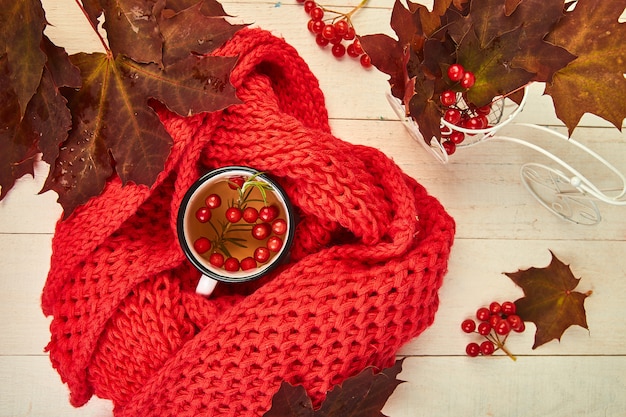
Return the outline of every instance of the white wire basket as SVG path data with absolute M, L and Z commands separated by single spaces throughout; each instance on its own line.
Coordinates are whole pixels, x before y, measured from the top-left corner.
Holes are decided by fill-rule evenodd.
M 540 204 L 559 218 L 579 225 L 594 225 L 599 223 L 602 219 L 597 202 L 618 206 L 626 206 L 626 176 L 604 158 L 581 143 L 548 127 L 532 124 L 514 122 L 515 117 L 522 111 L 528 96 L 528 92 L 525 88 L 522 100 L 519 105 L 509 100 L 493 100 L 500 102 L 499 107 L 492 112 L 491 126 L 484 129 L 468 129 L 454 125 L 442 119 L 441 124 L 442 128 L 463 132 L 466 136 L 465 140 L 457 146 L 457 150 L 493 140 L 505 141 L 528 147 L 551 160 L 551 165 L 534 162 L 524 163 L 519 170 L 522 183 L 527 190 Z M 598 187 L 578 170 L 557 156 L 540 146 L 523 139 L 497 134 L 501 129 L 509 124 L 535 129 L 563 140 L 585 153 L 593 160 L 605 167 L 617 186 L 608 189 Z M 447 164 L 450 157 L 440 142 L 435 137 L 427 142 L 413 119 L 407 116 L 401 101 L 387 92 L 387 98 L 392 107 L 412 137 L 439 161 Z
M 519 105 L 512 101 L 503 97 L 496 97 L 492 102 L 494 107 L 492 111 L 489 115 L 489 127 L 482 129 L 471 129 L 462 127 L 448 122 L 442 118 L 441 121 L 441 129 L 449 131 L 457 131 L 465 134 L 465 140 L 461 143 L 456 145 L 457 148 L 464 148 L 478 144 L 494 137 L 499 130 L 511 123 L 514 119 L 523 109 L 528 97 L 528 90 L 524 89 L 522 98 Z M 401 101 L 395 97 L 389 92 L 387 92 L 387 99 L 395 112 L 414 139 L 420 144 L 437 159 L 443 163 L 449 162 L 449 156 L 442 144 L 434 137 L 429 141 L 425 140 L 416 123 L 410 116 L 407 116 L 405 109 Z

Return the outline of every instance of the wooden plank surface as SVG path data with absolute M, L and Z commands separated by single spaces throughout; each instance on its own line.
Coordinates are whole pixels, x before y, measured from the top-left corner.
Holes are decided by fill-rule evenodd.
M 224 1 L 223 5 L 236 21 L 248 22 L 272 31 L 294 45 L 317 76 L 325 94 L 334 134 L 347 141 L 379 148 L 437 197 L 457 221 L 457 235 L 450 261 L 449 272 L 440 293 L 440 308 L 433 325 L 398 353 L 406 358 L 400 378 L 405 380 L 383 410 L 392 417 L 444 416 L 549 416 L 602 416 L 617 417 L 626 415 L 626 321 L 622 320 L 626 296 L 626 208 L 599 203 L 603 221 L 595 226 L 578 226 L 553 216 L 527 193 L 520 181 L 520 167 L 525 163 L 545 160 L 532 149 L 497 140 L 459 151 L 448 165 L 439 163 L 411 138 L 384 98 L 388 87 L 385 74 L 362 70 L 355 61 L 336 62 L 327 51 L 321 52 L 306 29 L 306 15 L 296 1 Z M 44 163 L 38 165 L 35 178 L 23 177 L 0 206 L 0 412 L 0 417 L 29 416 L 80 416 L 99 417 L 112 416 L 111 402 L 95 398 L 86 406 L 76 410 L 69 405 L 68 393 L 43 350 L 49 338 L 49 319 L 42 315 L 39 302 L 49 264 L 52 234 L 61 210 L 53 193 L 38 195 L 48 169 Z M 574 275 L 581 278 L 580 289 L 594 291 L 585 303 L 590 331 L 578 327 L 568 329 L 560 342 L 554 341 L 532 351 L 533 326 L 523 334 L 509 339 L 509 348 L 519 356 L 516 363 L 503 356 L 491 358 L 467 358 L 463 348 L 471 337 L 461 332 L 458 324 L 483 304 L 493 300 L 517 299 L 522 293 L 503 273 L 549 264 L 551 250 L 572 268 Z M 72 53 L 97 51 L 101 48 L 73 0 L 44 0 L 51 38 Z M 626 141 L 624 135 L 594 116 L 585 116 L 583 126 L 577 129 L 573 137 L 593 149 L 624 172 L 626 168 Z M 565 142 L 548 138 L 542 133 L 513 126 L 506 132 L 545 146 L 609 189 L 617 182 L 606 170 Z M 372 0 L 354 20 L 360 33 L 392 33 L 388 25 L 392 0 Z M 539 84 L 531 89 L 529 102 L 518 120 L 562 128 Z M 349 6 L 350 0 L 333 0 L 336 9 Z

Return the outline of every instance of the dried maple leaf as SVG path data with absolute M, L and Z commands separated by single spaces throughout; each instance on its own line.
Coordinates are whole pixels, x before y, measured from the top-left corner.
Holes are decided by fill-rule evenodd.
M 155 99 L 182 116 L 218 110 L 239 102 L 228 78 L 237 58 L 207 56 L 245 25 L 233 25 L 227 22 L 221 5 L 216 0 L 85 0 L 79 4 L 95 30 L 103 16 L 108 42 L 101 38 L 105 53 L 67 55 L 64 50 L 53 45 L 43 34 L 46 23 L 40 0 L 17 0 L 12 6 L 0 8 L 0 94 L 3 104 L 0 114 L 0 146 L 0 200 L 4 197 L 19 176 L 32 171 L 33 158 L 39 151 L 52 167 L 42 191 L 53 190 L 57 192 L 66 218 L 79 205 L 101 192 L 108 178 L 115 173 L 126 183 L 130 181 L 148 186 L 152 185 L 170 152 L 172 142 L 150 103 Z
M 44 71 L 46 56 L 39 47 L 46 23 L 43 10 L 38 0 L 19 0 L 3 5 L 0 9 L 0 104 L 0 143 L 2 147 L 0 154 L 0 199 L 4 198 L 19 177 L 27 173 L 33 174 L 32 158 L 36 153 L 36 148 L 21 132 L 21 125 L 30 100 L 35 95 Z
M 391 18 L 391 26 L 398 38 L 397 43 L 390 37 L 382 35 L 363 37 L 362 43 L 374 66 L 391 76 L 390 81 L 392 94 L 403 101 L 408 113 L 415 121 L 428 144 L 433 136 L 440 140 L 440 119 L 444 111 L 437 98 L 444 90 L 465 91 L 458 84 L 448 79 L 445 74 L 449 65 L 456 62 L 475 75 L 476 81 L 464 96 L 470 107 L 486 105 L 499 96 L 505 96 L 519 104 L 523 95 L 523 88 L 533 81 L 551 81 L 554 75 L 577 57 L 562 46 L 550 42 L 545 39 L 564 16 L 563 0 L 436 0 L 431 11 L 422 5 L 408 1 L 406 8 L 400 1 L 396 0 Z M 406 90 L 415 87 L 415 92 Z
M 28 103 L 38 87 L 46 59 L 44 52 L 39 48 L 46 23 L 44 12 L 39 0 L 17 0 L 10 2 L 4 2 L 0 8 L 0 56 L 7 60 L 8 76 L 11 83 L 0 86 L 1 90 L 12 89 L 16 95 L 20 108 L 20 119 L 24 113 Z
M 103 189 L 106 181 L 113 173 L 113 160 L 115 164 L 115 170 L 124 183 L 132 181 L 138 184 L 152 184 L 162 169 L 172 144 L 170 137 L 160 122 L 157 115 L 148 104 L 148 98 L 156 98 L 181 115 L 193 114 L 209 108 L 222 108 L 233 102 L 234 90 L 228 82 L 228 75 L 237 58 L 204 57 L 189 55 L 186 59 L 169 66 L 166 73 L 160 70 L 157 64 L 139 64 L 121 55 L 114 61 L 107 54 L 78 54 L 72 57 L 73 63 L 80 69 L 84 82 L 80 89 L 67 94 L 70 108 L 74 116 L 72 130 L 60 149 L 59 156 L 44 186 L 44 191 L 51 189 L 59 193 L 59 201 L 67 214 Z
M 139 63 L 153 63 L 162 64 L 162 40 L 158 22 L 161 11 L 165 8 L 165 0 L 113 0 L 101 2 L 105 18 L 103 26 L 107 33 L 108 44 L 115 57 L 121 53 Z
M 502 0 L 486 0 L 472 2 L 470 12 L 467 16 L 454 22 L 449 26 L 448 31 L 459 45 L 457 59 L 468 69 L 474 71 L 478 83 L 469 92 L 470 101 L 479 106 L 488 103 L 495 95 L 504 95 L 522 87 L 531 81 L 546 81 L 551 79 L 554 73 L 576 58 L 566 50 L 545 41 L 544 38 L 563 15 L 563 3 L 559 0 L 525 0 L 513 3 Z M 536 13 L 541 8 L 542 14 Z
M 521 28 L 507 32 L 493 39 L 486 46 L 481 46 L 481 41 L 473 30 L 469 30 L 460 43 L 458 51 L 458 60 L 470 71 L 474 72 L 476 79 L 474 86 L 467 93 L 468 101 L 479 107 L 490 103 L 495 96 L 507 94 L 528 83 L 535 76 L 524 69 L 511 67 L 511 62 L 516 54 L 520 51 L 518 44 L 518 40 L 521 33 Z
M 578 57 L 554 76 L 552 82 L 546 86 L 545 93 L 552 96 L 557 116 L 567 125 L 570 135 L 584 113 L 592 113 L 605 119 L 621 130 L 622 123 L 626 115 L 626 80 L 625 75 L 626 49 L 623 44 L 626 37 L 626 23 L 619 23 L 618 19 L 624 10 L 624 0 L 606 0 L 602 1 L 579 1 L 573 11 L 568 12 L 549 35 L 546 40 L 566 49 Z
M 574 277 L 569 267 L 557 258 L 554 253 L 550 252 L 553 257 L 548 267 L 542 268 L 531 268 L 513 273 L 505 273 L 510 279 L 523 289 L 525 296 L 515 301 L 517 313 L 523 320 L 535 323 L 537 329 L 533 349 L 554 339 L 559 340 L 566 329 L 573 325 L 578 325 L 588 330 L 584 305 L 585 298 L 590 295 L 591 291 L 584 293 L 574 291 L 580 279 Z
M 279 390 L 272 399 L 272 407 L 265 413 L 263 417 L 383 417 L 381 410 L 395 389 L 402 381 L 396 378 L 402 369 L 402 360 L 397 360 L 395 365 L 378 373 L 374 373 L 374 368 L 369 367 L 354 377 L 348 378 L 340 385 L 334 387 L 329 393 L 319 409 L 314 410 L 311 400 L 302 386 L 294 386 L 286 382 L 282 383 Z
M 428 36 L 432 36 L 434 32 L 438 30 L 441 26 L 441 17 L 445 15 L 449 7 L 453 4 L 453 0 L 435 0 L 432 7 L 432 11 L 429 11 L 427 7 L 420 5 L 416 9 L 419 15 L 424 32 Z M 458 4 L 454 7 L 459 7 Z
M 507 15 L 521 26 L 522 31 L 519 41 L 521 51 L 512 60 L 512 66 L 520 67 L 532 73 L 536 74 L 532 81 L 544 82 L 550 81 L 554 73 L 564 67 L 576 57 L 565 49 L 545 41 L 545 38 L 563 16 L 563 0 L 517 0 L 516 4 L 507 5 Z M 508 7 L 512 8 L 508 12 Z M 536 12 L 541 9 L 541 13 Z
M 172 10 L 178 12 L 195 5 L 201 3 L 201 12 L 207 16 L 228 16 L 224 10 L 222 5 L 216 0 L 168 0 L 167 3 L 167 7 Z
M 397 40 L 385 34 L 379 34 L 360 36 L 359 39 L 363 48 L 369 55 L 374 66 L 380 71 L 391 76 L 389 82 L 391 89 L 392 95 L 402 100 L 406 99 L 410 92 L 405 91 L 411 77 L 408 73 L 407 67 L 413 51 L 421 49 L 426 37 L 421 25 L 419 15 L 404 7 L 400 1 L 395 1 L 391 17 L 391 26 L 398 38 Z M 413 60 L 419 61 L 422 57 L 413 57 Z M 409 5 L 415 6 L 410 2 Z
M 408 60 L 409 49 L 404 47 L 396 40 L 384 34 L 375 34 L 358 37 L 365 51 L 370 55 L 372 64 L 382 72 L 386 74 L 390 75 L 389 82 L 392 95 L 401 99 L 404 97 L 405 89 L 408 79 L 406 66 L 405 64 Z
M 67 105 L 67 100 L 61 93 L 60 89 L 65 87 L 72 88 L 79 88 L 81 84 L 80 70 L 72 64 L 68 55 L 63 48 L 55 46 L 48 38 L 44 36 L 41 47 L 46 54 L 47 60 L 39 88 L 29 103 L 25 117 L 22 119 L 21 134 L 25 135 L 30 143 L 37 144 L 37 148 L 43 153 L 43 160 L 50 164 L 54 163 L 59 153 L 59 144 L 64 141 L 71 126 L 71 115 Z
M 58 144 L 64 140 L 71 125 L 70 111 L 66 106 L 67 100 L 60 94 L 59 87 L 80 87 L 80 77 L 77 69 L 71 64 L 65 51 L 53 45 L 45 35 L 41 41 L 41 50 L 45 51 L 47 58 L 38 88 L 27 105 L 23 118 L 19 118 L 19 105 L 16 94 L 9 92 L 4 94 L 2 102 L 6 104 L 0 117 L 7 127 L 0 132 L 0 141 L 3 145 L 3 150 L 0 154 L 0 198 L 4 197 L 12 187 L 16 179 L 27 173 L 33 174 L 33 159 L 39 151 L 43 152 L 43 159 L 49 163 L 54 163 L 60 150 Z M 7 76 L 5 81 L 0 80 L 2 85 L 11 85 Z
M 15 181 L 24 170 L 22 166 L 19 170 L 18 167 L 29 155 L 29 144 L 21 141 L 17 134 L 20 122 L 20 106 L 18 97 L 11 85 L 11 80 L 8 74 L 10 72 L 8 60 L 5 55 L 0 55 L 0 101 L 2 104 L 0 107 L 0 118 L 2 125 L 2 129 L 0 129 L 0 143 L 2 143 L 2 152 L 0 152 L 0 198 L 3 198 L 12 187 Z M 30 170 L 27 168 L 25 172 L 32 172 L 32 164 Z
M 415 92 L 411 97 L 407 106 L 411 114 L 417 123 L 426 143 L 429 143 L 433 137 L 437 139 L 441 138 L 441 131 L 438 124 L 441 117 L 441 110 L 436 98 L 434 98 L 435 94 L 435 84 L 433 80 L 429 80 L 419 76 L 416 76 L 412 78 L 415 82 Z

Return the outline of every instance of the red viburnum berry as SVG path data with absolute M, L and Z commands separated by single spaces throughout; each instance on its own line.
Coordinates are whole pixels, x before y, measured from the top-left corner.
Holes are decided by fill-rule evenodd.
M 476 324 L 474 320 L 470 319 L 467 319 L 463 321 L 461 325 L 462 330 L 466 333 L 472 333 L 476 328 Z
M 237 223 L 242 217 L 242 210 L 236 207 L 231 207 L 226 210 L 225 215 L 226 219 L 231 223 Z
M 267 238 L 271 233 L 271 225 L 267 223 L 260 223 L 254 225 L 251 231 L 251 233 L 254 238 L 258 240 L 263 240 Z
M 193 244 L 194 248 L 199 254 L 203 254 L 211 249 L 211 243 L 209 239 L 205 237 L 201 237 L 197 239 L 196 239 Z
M 270 222 L 277 218 L 280 212 L 277 206 L 273 205 L 268 205 L 270 206 L 265 206 L 260 208 L 259 211 L 259 218 L 264 222 Z
M 463 74 L 463 75 L 460 81 L 459 82 L 462 88 L 468 89 L 472 87 L 475 83 L 475 76 L 472 72 L 468 71 Z
M 372 65 L 370 56 L 366 54 L 362 54 L 360 57 L 360 63 L 362 67 L 367 68 L 371 67 Z
M 233 257 L 230 257 L 225 260 L 223 266 L 225 270 L 231 272 L 235 272 L 239 270 L 240 268 L 240 263 L 238 259 Z
M 213 209 L 220 207 L 221 203 L 221 198 L 219 195 L 215 194 L 211 194 L 205 198 L 205 204 L 208 208 Z
M 210 255 L 209 259 L 209 263 L 214 266 L 219 268 L 223 266 L 225 261 L 224 255 L 218 252 L 215 252 Z
M 449 140 L 446 140 L 442 142 L 442 145 L 447 155 L 451 155 L 455 153 L 456 149 L 456 145 L 453 141 Z
M 211 217 L 211 211 L 208 207 L 204 206 L 202 206 L 196 211 L 195 216 L 197 220 L 201 223 L 205 223 L 209 221 Z
M 272 232 L 278 235 L 282 235 L 286 233 L 287 229 L 287 221 L 284 219 L 280 218 L 275 220 L 272 223 Z
M 454 91 L 450 90 L 446 90 L 442 92 L 440 96 L 440 100 L 443 105 L 447 107 L 454 105 L 456 102 L 456 94 Z
M 282 247 L 283 243 L 283 241 L 280 237 L 276 236 L 271 236 L 267 241 L 267 245 L 268 249 L 272 252 L 279 252 Z
M 258 210 L 256 208 L 252 207 L 247 207 L 243 210 L 242 215 L 242 217 L 246 223 L 255 223 L 259 216 Z
M 240 263 L 240 266 L 243 271 L 248 271 L 256 268 L 257 266 L 257 261 L 252 257 L 247 257 L 243 259 L 242 259 Z
M 331 50 L 334 57 L 335 56 L 336 58 L 340 58 L 344 56 L 346 52 L 346 49 L 344 45 L 340 43 L 334 44 Z
M 461 80 L 465 71 L 462 65 L 457 63 L 451 65 L 450 66 L 447 71 L 448 78 L 453 82 L 457 82 Z
M 255 260 L 260 263 L 264 263 L 268 261 L 269 260 L 271 256 L 271 252 L 270 251 L 267 247 L 261 246 L 256 248 L 253 255 Z
M 515 314 L 515 307 L 514 303 L 507 301 L 501 303 L 493 301 L 488 307 L 481 307 L 476 312 L 476 317 L 479 321 L 477 327 L 473 319 L 466 319 L 461 324 L 462 330 L 467 333 L 476 333 L 484 338 L 484 341 L 480 344 L 473 342 L 466 346 L 466 353 L 470 356 L 477 356 L 481 354 L 484 356 L 492 355 L 496 350 L 501 350 L 514 360 L 516 359 L 505 346 L 505 342 L 512 331 L 519 332 L 523 332 L 525 328 L 523 320 Z
M 468 356 L 475 357 L 479 355 L 480 351 L 480 347 L 477 343 L 473 342 L 470 342 L 466 347 L 466 352 Z

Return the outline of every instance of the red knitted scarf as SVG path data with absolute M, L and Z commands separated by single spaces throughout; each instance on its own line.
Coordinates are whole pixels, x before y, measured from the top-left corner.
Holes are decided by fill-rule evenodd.
M 219 112 L 184 118 L 160 109 L 158 114 L 174 141 L 173 149 L 155 185 L 150 188 L 111 180 L 102 194 L 76 210 L 70 218 L 57 224 L 49 275 L 43 293 L 43 312 L 53 317 L 48 348 L 53 365 L 70 388 L 72 405 L 81 406 L 93 395 L 113 400 L 117 417 L 260 416 L 270 408 L 271 399 L 283 380 L 304 386 L 317 405 L 329 389 L 368 366 L 390 367 L 400 346 L 431 325 L 438 303 L 437 293 L 445 273 L 455 225 L 438 202 L 380 151 L 344 142 L 331 135 L 323 97 L 314 76 L 292 47 L 263 30 L 243 29 L 215 54 L 240 57 L 230 79 L 243 103 Z M 289 263 L 258 281 L 246 284 L 220 284 L 208 300 L 193 291 L 200 275 L 185 258 L 176 239 L 176 215 L 184 193 L 204 171 L 226 165 L 245 165 L 270 174 L 286 191 L 298 212 L 299 222 Z

